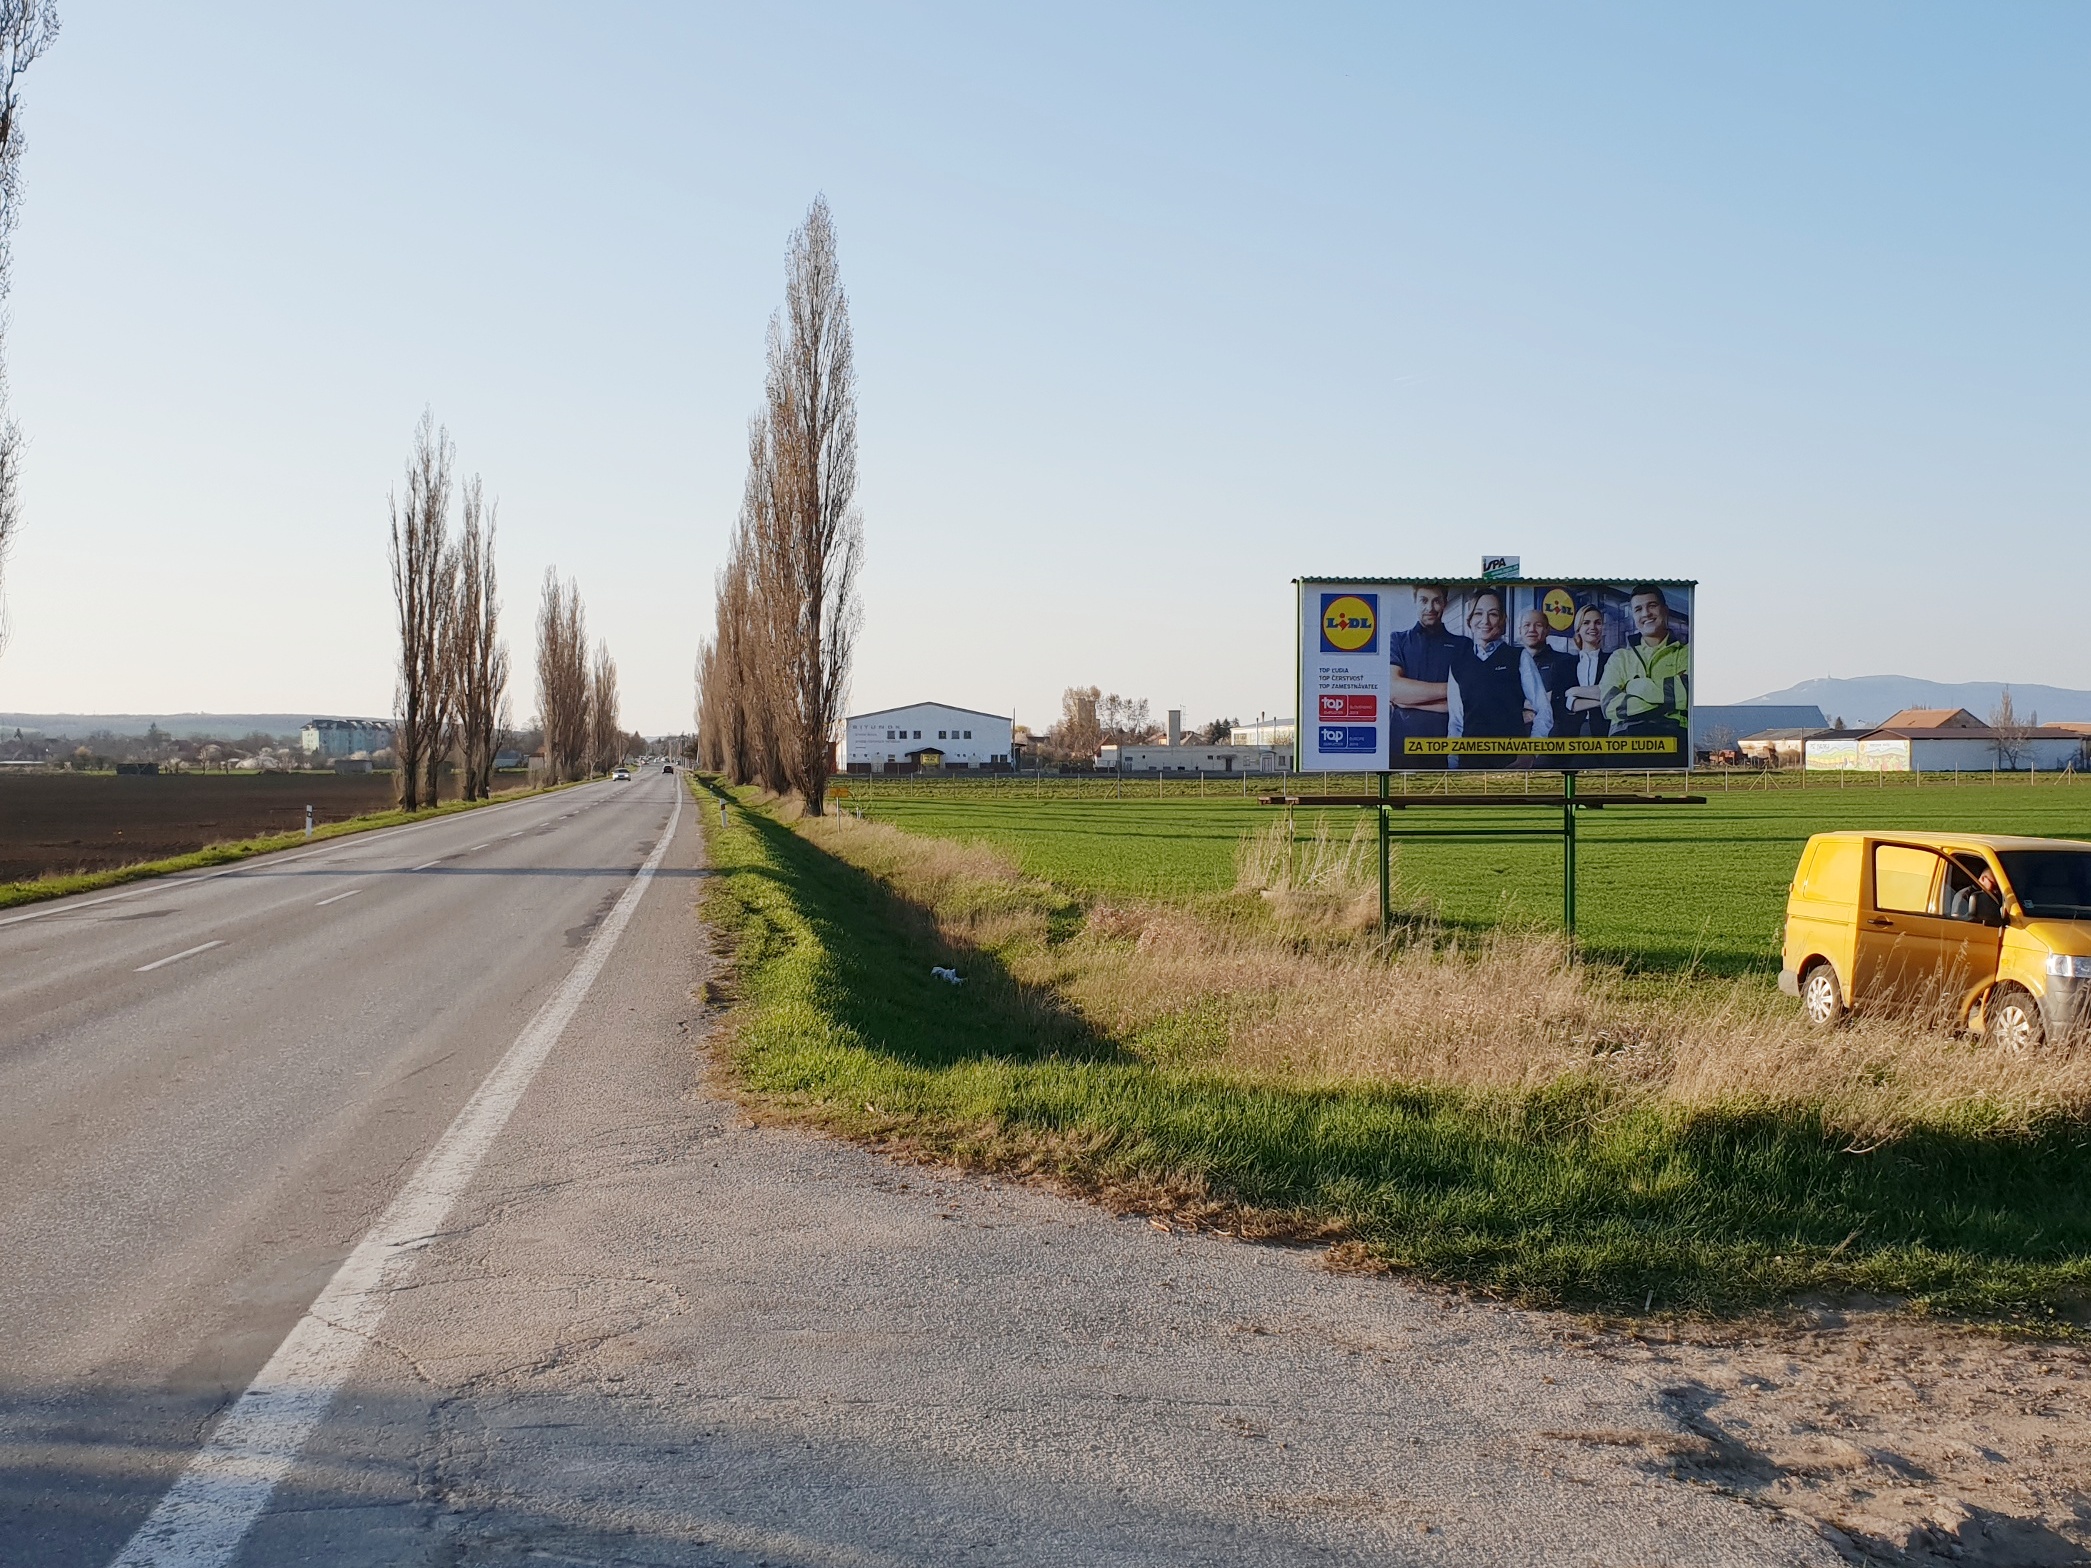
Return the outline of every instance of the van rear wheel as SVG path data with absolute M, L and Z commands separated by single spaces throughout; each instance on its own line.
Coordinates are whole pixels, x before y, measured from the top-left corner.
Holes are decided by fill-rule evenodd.
M 1811 967 L 1800 982 L 1800 995 L 1805 1015 L 1809 1023 L 1819 1028 L 1831 1028 L 1840 1023 L 1846 1011 L 1834 966 L 1825 960 Z
M 2044 1024 L 2036 999 L 2022 987 L 2008 984 L 1996 988 L 1984 1004 L 1984 1029 L 1991 1043 L 2005 1050 L 2017 1052 L 2040 1046 L 2044 1041 Z

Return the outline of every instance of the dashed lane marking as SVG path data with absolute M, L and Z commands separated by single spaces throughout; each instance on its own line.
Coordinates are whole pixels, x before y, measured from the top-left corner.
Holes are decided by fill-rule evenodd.
M 216 939 L 137 967 L 135 973 L 147 973 L 226 944 L 223 939 Z

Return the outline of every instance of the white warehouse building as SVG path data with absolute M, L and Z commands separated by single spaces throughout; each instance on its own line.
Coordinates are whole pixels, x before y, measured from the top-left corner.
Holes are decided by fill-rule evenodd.
M 1010 717 L 936 703 L 920 703 L 846 718 L 842 759 L 845 771 L 874 772 L 909 770 L 919 767 L 977 769 L 1009 766 L 1012 752 L 1014 726 Z

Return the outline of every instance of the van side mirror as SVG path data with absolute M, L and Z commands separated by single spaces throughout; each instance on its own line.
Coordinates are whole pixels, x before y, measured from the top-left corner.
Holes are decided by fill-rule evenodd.
M 1999 899 L 1986 891 L 1977 889 L 1974 898 L 1973 919 L 1984 926 L 2001 927 L 2007 923 Z

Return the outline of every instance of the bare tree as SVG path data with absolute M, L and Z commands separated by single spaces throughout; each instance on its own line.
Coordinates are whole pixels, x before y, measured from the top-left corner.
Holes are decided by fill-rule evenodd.
M 861 559 L 862 525 L 854 500 L 857 476 L 855 381 L 847 300 L 840 283 L 833 220 L 825 200 L 818 198 L 790 242 L 785 305 L 769 326 L 764 404 L 749 422 L 747 483 L 728 558 L 716 582 L 715 625 L 697 660 L 697 757 L 735 783 L 759 783 L 776 794 L 795 788 L 815 815 L 821 812 L 832 759 L 830 739 L 841 716 L 860 617 L 855 585 Z
M 465 800 L 488 799 L 509 673 L 509 649 L 498 637 L 499 601 L 495 557 L 496 507 L 484 501 L 481 479 L 475 475 L 464 488 L 462 499 L 462 534 L 456 549 L 455 595 L 450 620 L 449 661 Z
M 1104 744 L 1135 745 L 1147 744 L 1159 738 L 1162 730 L 1152 722 L 1147 698 L 1134 699 L 1111 693 L 1099 701 L 1096 712 Z
M 435 805 L 433 786 L 438 747 L 447 746 L 445 628 L 455 564 L 446 542 L 453 446 L 426 410 L 416 428 L 413 452 L 407 463 L 404 501 L 396 492 L 388 497 L 391 519 L 389 555 L 400 645 L 394 740 L 396 790 L 401 807 L 415 811 L 421 804 L 424 769 L 430 781 L 425 804 Z
M 714 773 L 722 771 L 721 749 L 716 734 L 712 732 L 707 704 L 707 693 L 713 687 L 717 650 L 716 636 L 701 639 L 694 669 L 695 701 L 692 718 L 696 728 L 691 757 L 699 768 Z
M 55 41 L 61 28 L 54 0 L 0 0 L 0 337 L 5 333 L 4 303 L 11 288 L 11 240 L 19 219 L 23 141 L 18 90 L 21 76 Z M 0 587 L 4 587 L 5 560 L 19 526 L 21 433 L 8 408 L 4 345 L 0 343 Z M 4 598 L 0 598 L 0 649 L 4 649 L 8 630 Z
M 847 298 L 841 285 L 833 218 L 824 197 L 817 197 L 789 247 L 785 306 L 770 328 L 766 403 L 773 465 L 774 535 L 757 561 L 761 618 L 773 629 L 771 703 L 783 773 L 814 815 L 821 814 L 832 761 L 831 738 L 842 714 L 861 611 L 855 589 L 862 549 L 861 517 L 855 506 L 858 460 L 853 345 Z
M 619 721 L 619 702 L 617 668 L 606 644 L 599 641 L 589 673 L 589 699 L 588 708 L 590 772 L 605 775 L 614 770 L 622 760 L 625 740 Z
M 1053 749 L 1066 759 L 1087 762 L 1094 760 L 1103 741 L 1098 712 L 1102 694 L 1098 687 L 1070 687 L 1063 692 L 1061 718 L 1049 733 Z
M 1994 743 L 2000 766 L 2016 770 L 2032 751 L 2033 726 L 2019 721 L 2009 686 L 2002 687 L 1998 700 L 1989 717 L 1989 724 L 1994 734 Z
M 585 612 L 573 581 L 560 582 L 555 569 L 548 568 L 543 584 L 537 626 L 537 675 L 539 723 L 543 731 L 548 773 L 551 782 L 567 782 L 584 776 L 589 762 L 589 677 L 587 667 Z

